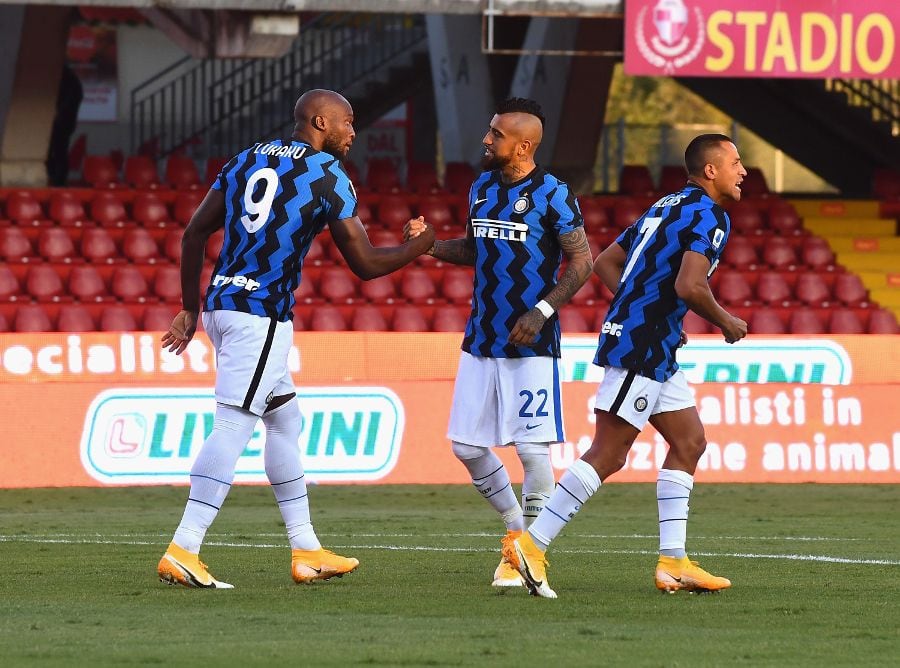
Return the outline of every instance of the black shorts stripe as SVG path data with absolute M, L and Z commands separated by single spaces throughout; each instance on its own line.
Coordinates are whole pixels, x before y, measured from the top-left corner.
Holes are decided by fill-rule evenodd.
M 253 399 L 258 389 L 272 345 L 277 324 L 277 320 L 271 317 L 266 337 L 257 366 L 246 396 L 242 406 L 243 410 L 250 410 Z
M 610 408 L 610 413 L 616 415 L 629 391 L 634 379 L 636 375 L 636 371 L 629 370 L 617 396 Z

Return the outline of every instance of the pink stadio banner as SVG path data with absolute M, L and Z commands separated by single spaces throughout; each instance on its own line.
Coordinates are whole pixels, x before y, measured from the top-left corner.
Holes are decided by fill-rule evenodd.
M 812 78 L 900 79 L 900 58 L 897 53 L 897 32 L 900 25 L 900 2 L 895 0 L 739 0 L 626 0 L 625 5 L 625 73 L 633 75 Z

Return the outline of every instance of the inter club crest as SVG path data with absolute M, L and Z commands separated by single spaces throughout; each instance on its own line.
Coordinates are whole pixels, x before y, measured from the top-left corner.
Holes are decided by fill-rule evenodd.
M 661 69 L 664 74 L 674 74 L 676 70 L 693 61 L 699 54 L 705 41 L 704 19 L 700 8 L 694 8 L 692 13 L 682 0 L 658 0 L 651 8 L 648 4 L 641 9 L 638 15 L 635 30 L 635 41 L 640 54 L 652 65 Z

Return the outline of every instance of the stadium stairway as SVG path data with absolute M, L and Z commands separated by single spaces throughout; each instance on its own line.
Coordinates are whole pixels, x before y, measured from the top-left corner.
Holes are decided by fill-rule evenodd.
M 897 220 L 880 217 L 881 205 L 876 200 L 793 200 L 792 202 L 803 220 L 804 227 L 811 232 L 825 238 L 834 252 L 838 263 L 858 275 L 869 292 L 872 301 L 890 310 L 900 319 L 900 239 Z

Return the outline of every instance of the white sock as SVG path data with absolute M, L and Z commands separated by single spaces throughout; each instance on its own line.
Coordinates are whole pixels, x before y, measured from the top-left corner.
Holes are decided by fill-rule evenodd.
M 525 528 L 530 527 L 548 501 L 554 489 L 555 482 L 553 470 L 550 460 L 550 452 L 549 443 L 517 443 L 516 449 L 524 471 L 524 477 L 522 487 L 522 508 Z
M 192 467 L 190 476 L 191 484 L 189 496 L 182 519 L 173 537 L 173 542 L 189 552 L 198 554 L 207 530 L 214 520 L 230 489 L 237 461 L 249 442 L 259 417 L 236 406 L 217 404 L 212 431 L 205 441 Z
M 686 556 L 686 531 L 689 508 L 689 499 L 693 484 L 693 476 L 683 471 L 664 469 L 660 469 L 658 473 L 657 486 L 657 493 L 659 520 L 660 550 L 661 555 L 681 558 Z
M 308 493 L 298 443 L 301 426 L 301 414 L 295 398 L 265 415 L 262 419 L 266 429 L 266 440 L 264 454 L 265 469 L 285 524 L 286 530 L 292 549 L 311 550 L 321 549 L 321 545 L 315 533 L 310 517 Z
M 453 441 L 452 448 L 454 453 L 468 470 L 476 488 L 481 494 L 501 516 L 508 530 L 520 531 L 524 530 L 522 511 L 511 484 L 507 471 L 499 459 L 490 448 L 473 446 Z
M 580 458 L 564 473 L 545 507 L 529 530 L 533 540 L 540 548 L 546 550 L 552 541 L 588 500 L 601 486 L 600 478 L 592 466 Z

